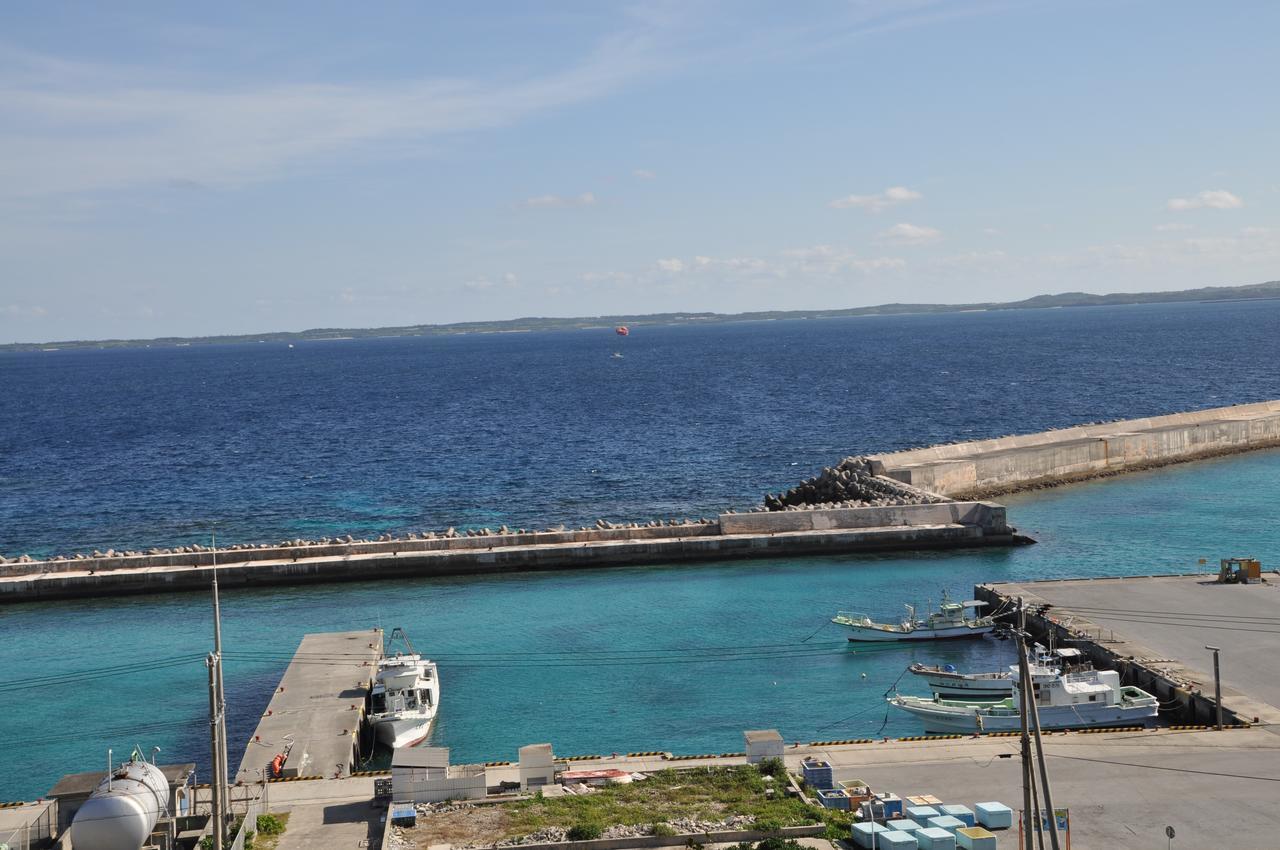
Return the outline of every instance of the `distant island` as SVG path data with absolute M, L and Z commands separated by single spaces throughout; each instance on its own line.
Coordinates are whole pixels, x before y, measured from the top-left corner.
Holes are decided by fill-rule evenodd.
M 914 304 L 896 303 L 846 309 L 767 311 L 727 314 L 706 312 L 688 313 L 665 313 L 564 318 L 532 317 L 496 321 L 414 325 L 373 328 L 319 328 L 293 332 L 281 331 L 267 333 L 143 339 L 75 340 L 38 343 L 0 343 L 0 352 L 35 351 L 53 349 L 158 347 L 259 342 L 293 342 L 366 338 L 541 331 L 627 326 L 705 324 L 786 319 L 816 319 L 884 315 L 902 315 L 1160 303 L 1238 301 L 1280 299 L 1280 280 L 1244 286 L 1203 287 L 1189 290 L 1098 295 L 1081 292 L 1040 295 L 1019 301 L 958 304 Z

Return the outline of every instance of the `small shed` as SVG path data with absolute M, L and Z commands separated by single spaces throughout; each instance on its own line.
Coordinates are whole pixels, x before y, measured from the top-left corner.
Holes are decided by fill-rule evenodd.
M 769 758 L 783 758 L 784 746 L 783 738 L 777 730 L 749 730 L 744 732 L 746 754 L 748 763 L 758 763 Z
M 434 802 L 463 799 L 481 799 L 487 795 L 487 777 L 485 767 L 478 765 L 449 766 L 449 750 L 445 748 L 401 748 L 394 752 L 391 768 L 392 797 L 395 802 Z
M 525 745 L 519 749 L 519 776 L 521 789 L 526 791 L 554 783 L 555 779 L 555 769 L 553 749 L 550 743 Z

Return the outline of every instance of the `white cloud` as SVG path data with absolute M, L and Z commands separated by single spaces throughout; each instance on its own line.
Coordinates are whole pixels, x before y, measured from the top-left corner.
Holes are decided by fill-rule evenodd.
M 1192 228 L 1192 225 L 1182 222 L 1170 222 L 1156 225 L 1153 229 L 1157 232 L 1172 232 L 1188 230 Z
M 463 285 L 466 289 L 477 292 L 484 291 L 493 288 L 494 283 L 486 277 L 480 276 L 464 283 Z
M 676 63 L 658 33 L 639 26 L 600 41 L 592 52 L 560 70 L 538 75 L 416 78 L 351 84 L 302 83 L 260 84 L 189 82 L 157 70 L 69 63 L 0 48 L 5 70 L 0 106 L 7 119 L 0 126 L 0 196 L 23 197 L 193 183 L 217 188 L 279 178 L 353 154 L 385 157 L 389 149 L 405 157 L 419 156 L 438 140 L 460 133 L 509 126 L 539 114 L 605 97 L 644 77 L 669 73 Z
M 514 287 L 518 285 L 518 276 L 512 272 L 505 272 L 502 277 L 503 283 L 509 287 Z
M 902 186 L 888 188 L 879 194 L 867 195 L 850 195 L 830 201 L 828 206 L 839 209 L 856 208 L 862 208 L 874 213 L 878 213 L 887 208 L 919 199 L 923 197 L 921 193 Z
M 996 228 L 992 227 L 984 228 L 982 232 L 986 235 L 991 236 L 997 236 L 1002 235 L 1002 231 Z
M 661 271 L 674 274 L 683 272 L 686 267 L 684 262 L 678 258 L 668 258 L 664 259 L 659 259 L 656 264 L 658 269 Z
M 941 237 L 941 231 L 933 227 L 916 225 L 908 223 L 899 223 L 878 234 L 877 238 L 883 242 L 898 244 L 922 244 L 934 241 Z
M 635 178 L 642 180 L 652 180 L 658 176 L 654 171 L 646 169 L 635 169 L 632 173 Z
M 593 206 L 598 202 L 593 192 L 585 192 L 576 196 L 563 196 L 551 194 L 531 197 L 517 203 L 516 206 L 523 208 L 564 208 Z
M 1204 208 L 1215 209 L 1235 209 L 1243 206 L 1243 200 L 1238 196 L 1228 191 L 1219 189 L 1220 190 L 1205 190 L 1192 197 L 1186 198 L 1172 198 L 1167 201 L 1166 208 L 1171 211 L 1179 212 Z

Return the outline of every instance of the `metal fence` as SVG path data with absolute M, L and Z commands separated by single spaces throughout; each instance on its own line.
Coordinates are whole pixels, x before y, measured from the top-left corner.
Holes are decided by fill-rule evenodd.
M 54 818 L 55 806 L 48 805 L 36 816 L 22 827 L 14 830 L 6 834 L 0 833 L 0 847 L 5 847 L 9 850 L 31 850 L 35 847 L 42 846 L 55 837 L 56 827 L 56 822 Z

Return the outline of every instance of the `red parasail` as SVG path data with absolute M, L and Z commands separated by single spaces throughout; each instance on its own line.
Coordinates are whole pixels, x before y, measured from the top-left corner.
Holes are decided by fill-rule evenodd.
M 626 326 L 618 326 L 614 331 L 620 336 L 629 336 L 629 328 Z

